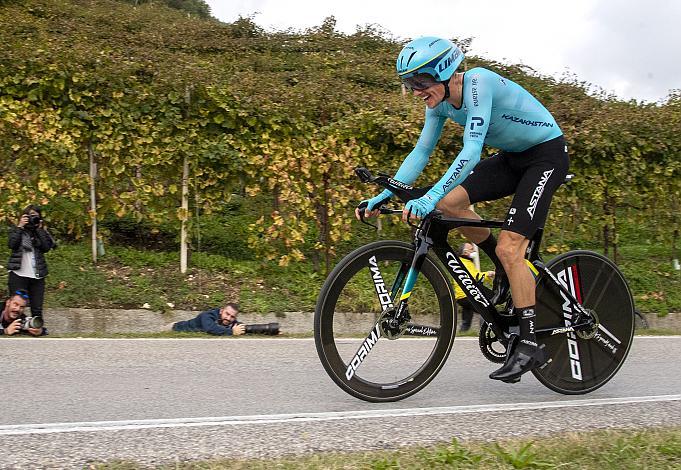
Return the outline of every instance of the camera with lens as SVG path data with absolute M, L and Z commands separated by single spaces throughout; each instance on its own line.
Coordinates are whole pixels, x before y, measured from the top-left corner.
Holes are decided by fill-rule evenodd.
M 29 316 L 22 319 L 20 330 L 24 330 L 42 328 L 44 323 L 44 322 L 41 316 Z
M 279 323 L 273 322 L 274 323 L 260 324 L 254 324 L 246 325 L 245 330 L 245 334 L 252 334 L 275 335 L 279 335 Z
M 28 215 L 28 223 L 26 224 L 26 228 L 33 230 L 37 229 L 42 221 L 42 220 L 41 216 L 37 215 L 38 214 Z

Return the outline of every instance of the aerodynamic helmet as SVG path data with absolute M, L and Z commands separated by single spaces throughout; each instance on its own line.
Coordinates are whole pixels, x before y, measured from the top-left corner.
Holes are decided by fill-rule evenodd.
M 451 40 L 435 37 L 422 37 L 413 40 L 406 44 L 398 56 L 396 63 L 396 70 L 399 77 L 403 82 L 411 77 L 420 74 L 429 74 L 438 82 L 443 82 L 449 80 L 465 57 L 463 53 Z

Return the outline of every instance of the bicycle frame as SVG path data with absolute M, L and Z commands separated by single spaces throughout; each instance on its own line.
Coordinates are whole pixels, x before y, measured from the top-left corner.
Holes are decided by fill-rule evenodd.
M 507 341 L 507 329 L 515 320 L 513 316 L 502 315 L 482 291 L 477 286 L 478 282 L 472 276 L 447 240 L 449 231 L 461 227 L 500 228 L 504 225 L 502 220 L 477 220 L 461 218 L 445 217 L 438 211 L 433 211 L 421 220 L 418 226 L 411 224 L 417 229 L 414 237 L 415 254 L 408 272 L 396 310 L 395 319 L 399 322 L 404 318 L 410 295 L 427 254 L 432 249 L 469 300 L 474 308 L 491 328 L 503 344 Z M 574 311 L 589 319 L 590 315 L 574 297 L 543 264 L 539 255 L 539 249 L 543 235 L 543 229 L 539 228 L 528 244 L 526 256 L 540 272 L 544 273 L 552 281 L 547 283 L 563 295 L 574 307 Z M 363 182 L 372 182 L 388 189 L 404 201 L 419 197 L 426 191 L 422 188 L 414 188 L 382 174 L 374 178 L 366 169 L 359 169 L 355 171 Z M 571 321 L 554 327 L 537 330 L 536 334 L 566 334 L 590 325 L 589 321 L 575 324 Z M 391 298 L 394 298 L 406 274 L 401 270 L 391 290 Z M 401 214 L 403 211 L 381 208 L 381 214 Z
M 417 230 L 415 236 L 416 253 L 396 311 L 406 308 L 406 304 L 417 273 L 428 251 L 432 249 L 469 300 L 474 308 L 491 327 L 498 338 L 505 338 L 504 330 L 514 318 L 500 314 L 489 298 L 478 287 L 478 283 L 467 269 L 454 249 L 448 244 L 447 237 L 450 230 L 462 227 L 501 228 L 504 221 L 492 220 L 483 220 L 477 221 L 468 219 L 445 217 L 438 214 L 425 217 Z M 544 231 L 538 230 L 528 246 L 529 260 L 538 259 L 538 249 Z M 411 277 L 413 282 L 409 283 Z

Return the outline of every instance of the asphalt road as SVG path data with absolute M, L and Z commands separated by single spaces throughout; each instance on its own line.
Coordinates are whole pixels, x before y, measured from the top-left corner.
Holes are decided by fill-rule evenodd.
M 614 379 L 600 389 L 585 396 L 563 396 L 550 391 L 528 374 L 520 383 L 511 385 L 489 380 L 486 375 L 496 367 L 480 356 L 475 339 L 457 339 L 448 363 L 433 382 L 416 395 L 397 403 L 375 404 L 359 401 L 337 388 L 321 368 L 312 339 L 147 339 L 143 340 L 67 339 L 6 339 L 0 343 L 0 392 L 4 405 L 0 418 L 0 438 L 6 451 L 0 454 L 0 468 L 80 468 L 88 462 L 123 458 L 149 464 L 199 459 L 272 456 L 322 451 L 378 449 L 450 441 L 453 436 L 462 439 L 490 439 L 602 428 L 633 428 L 653 426 L 681 426 L 681 337 L 636 337 L 627 361 Z

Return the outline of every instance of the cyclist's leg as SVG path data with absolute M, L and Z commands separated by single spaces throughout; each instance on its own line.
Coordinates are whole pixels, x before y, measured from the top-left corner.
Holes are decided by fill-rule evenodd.
M 536 230 L 543 226 L 547 217 L 553 192 L 562 184 L 568 169 L 568 161 L 563 138 L 559 138 L 534 147 L 518 156 L 525 169 L 506 217 L 497 248 L 497 253 L 509 277 L 514 305 L 514 313 L 519 320 L 520 330 L 520 341 L 509 359 L 504 366 L 490 375 L 491 378 L 509 381 L 517 381 L 521 374 L 543 364 L 543 352 L 538 349 L 534 332 L 535 316 L 534 309 L 535 305 L 534 280 L 524 261 L 524 254 L 529 242 Z
M 513 194 L 518 184 L 520 177 L 509 165 L 504 154 L 500 153 L 481 161 L 461 185 L 455 188 L 438 203 L 437 208 L 447 215 L 453 217 L 470 218 L 479 220 L 480 218 L 469 206 L 478 202 L 495 200 Z M 501 269 L 500 263 L 495 253 L 496 241 L 488 228 L 461 227 L 457 229 L 470 241 L 479 245 L 482 249 L 494 263 L 500 271 Z
M 524 262 L 525 252 L 530 240 L 539 228 L 543 227 L 547 218 L 553 194 L 562 184 L 567 173 L 569 164 L 564 140 L 561 136 L 517 154 L 509 154 L 509 165 L 517 171 L 523 171 L 507 214 L 499 238 L 497 253 L 509 277 L 515 307 L 535 306 L 534 285 L 534 279 Z
M 482 218 L 470 208 L 471 204 L 468 192 L 461 186 L 457 186 L 440 201 L 438 203 L 436 207 L 446 215 L 452 217 L 459 217 L 479 220 Z M 491 231 L 487 228 L 461 227 L 457 229 L 467 239 L 472 242 L 477 244 L 488 237 Z
M 525 253 L 530 240 L 521 234 L 505 230 L 502 230 L 499 235 L 497 249 L 497 255 L 502 263 L 511 287 L 511 294 L 514 306 L 518 308 L 526 307 L 535 305 L 535 288 L 534 279 L 525 262 Z

